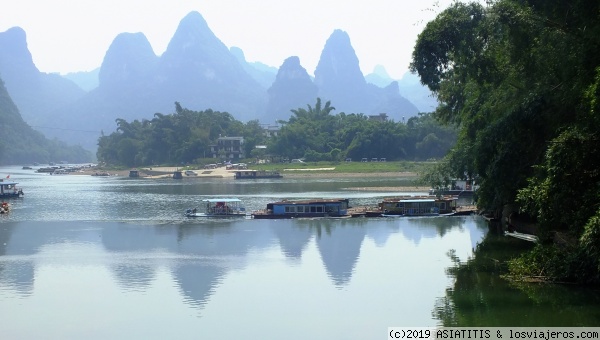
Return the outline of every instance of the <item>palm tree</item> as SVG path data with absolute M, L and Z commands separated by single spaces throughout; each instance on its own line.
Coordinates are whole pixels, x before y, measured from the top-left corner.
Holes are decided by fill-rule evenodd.
M 308 110 L 301 108 L 291 110 L 294 115 L 290 119 L 290 124 L 297 120 L 306 119 L 318 121 L 321 121 L 330 114 L 331 111 L 335 110 L 335 107 L 331 106 L 330 100 L 325 103 L 325 107 L 322 108 L 321 103 L 321 98 L 318 97 L 316 104 L 314 108 L 307 104 Z

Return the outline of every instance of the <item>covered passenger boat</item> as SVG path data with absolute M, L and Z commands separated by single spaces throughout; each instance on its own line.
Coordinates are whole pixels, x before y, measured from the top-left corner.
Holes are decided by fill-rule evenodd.
M 254 219 L 273 219 L 296 218 L 321 217 L 349 217 L 348 213 L 349 203 L 348 199 L 310 199 L 308 200 L 284 200 L 278 202 L 268 203 L 266 209 L 253 212 L 252 215 Z
M 13 198 L 22 197 L 24 194 L 21 188 L 17 187 L 17 182 L 12 181 L 5 179 L 0 179 L 0 198 Z
M 206 199 L 202 200 L 199 208 L 187 209 L 185 216 L 190 217 L 244 217 L 248 215 L 240 199 L 234 198 L 215 198 L 213 199 Z
M 380 210 L 383 215 L 419 216 L 431 216 L 447 214 L 452 214 L 456 209 L 457 198 L 453 196 L 444 196 L 440 197 L 432 196 L 402 196 L 404 197 L 388 198 L 384 199 L 379 205 Z

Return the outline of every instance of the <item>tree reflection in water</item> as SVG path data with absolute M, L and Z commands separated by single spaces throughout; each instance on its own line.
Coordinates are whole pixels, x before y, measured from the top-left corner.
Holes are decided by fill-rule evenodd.
M 600 302 L 600 292 L 589 288 L 566 285 L 535 283 L 522 283 L 512 282 L 500 276 L 506 272 L 506 260 L 532 247 L 532 243 L 489 232 L 484 241 L 476 247 L 474 257 L 465 263 L 460 263 L 452 251 L 447 254 L 456 264 L 447 270 L 448 275 L 455 279 L 453 287 L 447 289 L 446 296 L 437 299 L 432 316 L 440 321 L 440 325 L 448 327 L 506 327 L 510 326 L 533 327 L 560 327 L 600 326 L 600 310 L 597 306 Z

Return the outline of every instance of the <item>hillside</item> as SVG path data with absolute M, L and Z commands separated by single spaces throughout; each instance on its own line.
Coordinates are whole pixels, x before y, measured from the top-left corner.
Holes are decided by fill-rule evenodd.
M 0 131 L 2 131 L 2 137 L 0 140 L 0 164 L 4 165 L 23 164 L 36 162 L 45 163 L 52 161 L 66 161 L 72 163 L 90 162 L 93 159 L 91 153 L 78 146 L 68 146 L 63 142 L 55 140 L 49 140 L 41 133 L 31 128 L 28 124 L 23 121 L 18 109 L 9 95 L 3 82 L 0 78 Z

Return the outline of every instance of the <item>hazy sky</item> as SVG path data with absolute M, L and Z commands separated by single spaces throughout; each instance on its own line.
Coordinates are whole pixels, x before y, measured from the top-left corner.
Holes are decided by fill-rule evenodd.
M 91 70 L 100 66 L 107 50 L 116 36 L 123 32 L 143 32 L 158 56 L 164 52 L 181 19 L 192 11 L 198 11 L 204 18 L 215 35 L 228 47 L 236 46 L 244 50 L 247 62 L 259 61 L 278 68 L 289 56 L 299 56 L 302 66 L 313 75 L 326 41 L 336 28 L 348 32 L 353 47 L 358 57 L 363 74 L 370 74 L 376 65 L 383 65 L 393 79 L 399 79 L 408 69 L 414 44 L 418 34 L 435 15 L 451 4 L 454 0 L 367 0 L 346 1 L 320 0 L 152 0 L 1 0 L 0 5 L 0 33 L 18 25 L 26 31 L 29 50 L 39 71 L 64 73 Z

